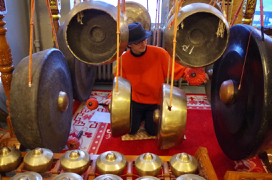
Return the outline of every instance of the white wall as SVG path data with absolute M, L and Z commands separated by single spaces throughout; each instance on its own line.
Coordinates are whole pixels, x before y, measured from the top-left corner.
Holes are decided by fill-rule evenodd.
M 13 60 L 13 64 L 16 68 L 16 66 L 19 62 L 19 61 L 28 55 L 29 43 L 29 19 L 27 9 L 27 0 L 5 0 L 6 2 L 7 9 L 7 13 L 5 16 L 4 21 L 6 21 L 6 23 L 5 27 L 7 28 L 7 32 L 6 34 L 8 43 L 9 43 L 11 49 Z
M 7 40 L 11 49 L 13 60 L 13 65 L 16 67 L 19 62 L 25 57 L 29 55 L 30 18 L 30 0 L 5 0 L 7 8 L 7 13 L 4 19 L 6 22 L 7 34 L 6 32 Z M 44 50 L 53 47 L 51 25 L 49 17 L 48 11 L 45 0 L 35 0 L 35 10 L 37 17 L 36 21 L 35 21 L 38 31 L 40 46 L 40 50 Z M 70 0 L 62 0 L 62 5 L 60 13 L 61 14 L 60 23 L 62 23 L 70 10 Z M 35 52 L 35 47 L 33 51 Z

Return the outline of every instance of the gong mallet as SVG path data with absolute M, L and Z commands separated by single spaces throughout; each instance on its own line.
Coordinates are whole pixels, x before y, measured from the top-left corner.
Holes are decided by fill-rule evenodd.
M 71 150 L 78 149 L 80 145 L 79 139 L 80 139 L 83 134 L 83 130 L 82 130 L 78 133 L 77 137 L 72 137 L 68 139 L 67 143 L 67 147 Z

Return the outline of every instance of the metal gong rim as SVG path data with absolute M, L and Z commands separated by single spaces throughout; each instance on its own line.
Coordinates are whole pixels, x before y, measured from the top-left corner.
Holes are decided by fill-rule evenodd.
M 213 64 L 210 65 L 205 67 L 204 70 L 205 68 L 205 73 L 207 73 L 209 77 L 209 81 L 208 79 L 207 83 L 205 83 L 205 91 L 208 101 L 211 102 L 211 88 L 212 78 L 213 68 Z
M 208 4 L 212 1 L 208 0 L 184 0 L 182 3 L 182 4 L 181 8 L 187 5 L 194 3 L 203 3 Z M 173 15 L 175 14 L 170 14 L 170 12 L 172 12 L 174 7 L 174 5 L 169 12 L 167 19 L 167 22 L 172 16 Z M 220 11 L 222 12 L 222 10 L 218 3 L 216 2 L 214 7 Z M 213 7 L 213 4 L 212 5 Z
M 161 91 L 160 110 L 160 116 L 158 129 L 157 142 L 159 148 L 162 149 L 168 149 L 171 147 L 179 145 L 183 140 L 184 138 L 185 130 L 187 115 L 187 102 L 186 95 L 184 91 L 176 87 L 173 87 L 171 110 L 171 111 L 167 108 L 169 108 L 170 94 L 171 90 L 171 86 L 167 84 L 163 84 L 162 87 Z
M 117 77 L 115 77 L 113 83 L 113 88 L 112 92 L 110 109 L 111 117 L 111 133 L 113 137 L 118 137 L 126 134 L 130 132 L 131 120 L 131 83 L 127 80 L 121 77 L 118 77 L 118 93 L 117 90 Z
M 110 4 L 104 2 L 98 1 L 84 1 L 76 6 L 69 14 L 70 18 L 65 21 L 66 25 L 65 34 L 65 40 L 67 44 L 68 48 L 75 57 L 79 60 L 85 63 L 95 65 L 99 65 L 108 64 L 116 60 L 117 38 L 116 32 L 117 26 L 117 8 Z M 120 55 L 126 49 L 128 41 L 128 27 L 124 20 L 122 13 L 120 19 L 120 44 L 119 49 Z
M 29 57 L 23 58 L 15 69 L 11 83 L 10 102 L 11 121 L 18 140 L 24 147 L 31 149 L 38 147 L 47 148 L 55 152 L 61 152 L 65 146 L 69 136 L 71 125 L 73 111 L 72 84 L 68 66 L 64 56 L 58 49 L 49 49 L 33 54 L 32 59 L 32 83 L 31 87 L 28 86 L 29 64 Z
M 75 173 L 69 172 L 64 172 L 66 173 L 62 173 L 54 177 L 52 180 L 65 180 L 63 179 L 72 180 L 83 180 L 83 178 L 79 175 Z
M 126 2 L 125 5 L 125 20 L 127 24 L 130 24 L 136 22 L 140 22 L 145 30 L 150 30 L 151 28 L 151 19 L 150 15 L 145 7 L 138 3 L 134 2 Z M 121 9 L 123 6 L 123 4 L 121 4 Z
M 226 156 L 233 160 L 239 160 L 252 157 L 266 149 L 271 139 L 271 119 L 272 115 L 271 110 L 272 104 L 271 100 L 272 96 L 271 91 L 272 86 L 271 79 L 271 74 L 269 73 L 272 69 L 272 64 L 268 61 L 272 58 L 271 53 L 272 47 L 272 39 L 265 35 L 264 41 L 261 41 L 261 32 L 248 25 L 235 25 L 230 30 L 230 39 L 226 50 L 222 57 L 214 64 L 213 73 L 213 77 L 211 89 L 211 102 L 214 127 L 217 139 L 220 146 Z M 232 95 L 231 101 L 225 102 L 220 99 L 224 99 L 224 94 L 220 94 L 226 82 L 232 82 L 234 91 Z M 252 31 L 250 39 L 244 71 L 241 83 L 241 89 L 238 90 L 245 58 L 246 51 L 251 31 Z
M 228 23 L 221 12 L 213 6 L 203 3 L 192 3 L 181 8 L 178 15 L 177 20 L 177 24 L 178 28 L 177 32 L 176 57 L 176 62 L 184 66 L 189 67 L 203 67 L 213 63 L 222 55 L 225 50 L 227 46 L 229 34 L 229 28 Z M 165 47 L 172 58 L 173 55 L 173 46 L 174 28 L 174 24 L 168 28 L 174 17 L 173 15 L 168 22 L 164 30 L 164 39 Z
M 24 172 L 17 174 L 10 178 L 10 180 L 17 180 L 21 179 L 36 180 L 43 180 L 43 177 L 38 173 L 30 171 L 26 171 L 28 172 Z
M 69 50 L 65 41 L 65 31 L 67 24 L 64 22 L 59 28 L 58 33 L 57 31 L 57 36 L 59 47 L 59 48 L 65 57 L 67 61 L 69 68 L 71 76 L 71 78 L 73 86 L 73 97 L 75 100 L 83 102 L 83 101 L 87 101 L 93 89 L 94 83 L 95 83 L 96 71 L 97 67 L 95 66 L 84 63 L 75 58 L 71 52 Z

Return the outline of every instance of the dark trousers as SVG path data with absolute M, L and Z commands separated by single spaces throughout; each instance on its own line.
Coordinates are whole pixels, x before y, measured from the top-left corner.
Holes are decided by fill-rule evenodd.
M 154 123 L 153 118 L 153 114 L 154 110 L 158 108 L 158 105 L 156 104 L 143 104 L 132 101 L 132 113 L 131 132 L 128 134 L 132 134 L 130 135 L 137 133 L 138 130 L 141 124 L 141 120 L 145 120 L 145 128 L 146 132 L 150 135 L 155 136 L 157 135 L 157 130 L 158 128 L 156 123 Z

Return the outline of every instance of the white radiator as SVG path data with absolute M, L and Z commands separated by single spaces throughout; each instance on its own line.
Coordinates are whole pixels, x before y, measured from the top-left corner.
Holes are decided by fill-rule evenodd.
M 113 72 L 112 67 L 113 67 L 113 63 L 110 64 L 98 66 L 97 67 L 96 81 L 94 82 L 97 84 L 112 84 L 114 75 L 112 72 Z

